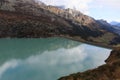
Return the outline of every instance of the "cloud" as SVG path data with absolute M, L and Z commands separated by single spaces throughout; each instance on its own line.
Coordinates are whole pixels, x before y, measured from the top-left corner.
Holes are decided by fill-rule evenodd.
M 115 8 L 119 9 L 118 8 L 120 9 L 120 4 L 119 6 L 120 0 L 38 0 L 41 1 L 47 4 L 48 5 L 64 5 L 66 9 L 67 8 L 73 8 L 71 9 L 75 8 L 80 11 L 84 13 L 89 13 L 89 8 L 92 7 L 102 8 L 106 7 Z
M 0 79 L 4 72 L 5 72 L 9 69 L 11 68 L 15 68 L 18 64 L 18 61 L 16 60 L 13 60 L 9 61 L 5 63 L 1 66 L 0 67 Z
M 102 8 L 106 8 L 106 7 L 110 8 L 114 9 L 112 8 L 119 9 L 120 9 L 120 4 L 119 6 L 120 0 L 94 0 L 96 1 L 92 2 L 93 4 L 92 5 L 96 7 L 100 7 L 101 5 Z
M 86 71 L 84 70 L 94 68 L 102 64 L 104 64 L 104 60 L 108 57 L 110 50 L 102 48 L 100 48 L 84 44 L 81 44 L 81 45 L 71 48 L 67 49 L 63 48 L 61 48 L 51 51 L 47 51 L 47 50 L 43 52 L 43 54 L 42 55 L 39 51 L 37 55 L 33 55 L 25 59 L 20 59 L 22 60 L 17 59 L 5 62 L 1 67 L 0 65 L 0 72 L 1 80 L 6 80 L 6 78 L 9 78 L 11 80 L 15 80 L 23 78 L 21 79 L 26 80 L 30 80 L 28 77 L 28 75 L 31 75 L 31 79 L 32 80 L 55 80 L 59 77 L 63 75 L 68 75 L 66 74 L 74 73 L 80 71 Z M 24 78 L 22 75 L 19 74 L 24 74 Z M 34 74 L 32 75 L 30 74 Z
M 52 5 L 57 6 L 55 5 L 60 6 L 65 6 L 65 8 L 70 8 L 78 10 L 83 13 L 91 16 L 98 19 L 97 17 L 99 17 L 105 19 L 110 22 L 110 21 L 117 20 L 115 21 L 120 21 L 118 18 L 119 16 L 118 12 L 119 14 L 120 10 L 120 4 L 119 6 L 120 0 L 39 0 L 47 4 L 48 5 Z M 118 16 L 116 17 L 116 19 L 114 15 Z M 108 14 L 107 17 L 105 14 Z M 101 13 L 102 10 L 102 14 Z M 103 13 L 104 15 L 102 15 Z M 112 14 L 109 14 L 110 13 Z
M 88 4 L 93 0 L 39 0 L 41 1 L 48 5 L 55 5 L 59 6 L 63 5 L 66 7 L 64 8 L 69 8 L 74 9 L 75 7 L 75 9 L 80 11 L 86 14 L 90 13 L 89 12 L 89 10 L 88 12 L 89 8 Z
M 34 64 L 38 63 L 37 64 L 40 62 L 41 63 L 42 61 L 44 65 L 46 62 L 46 65 L 50 64 L 51 65 L 55 64 L 53 65 L 60 64 L 70 64 L 76 62 L 82 61 L 87 57 L 87 53 L 83 52 L 85 51 L 83 46 L 79 45 L 79 46 L 72 48 L 68 49 L 62 48 L 55 50 L 51 51 L 47 51 L 43 52 L 44 53 L 38 56 L 39 55 L 37 55 L 29 57 L 26 61 L 28 62 L 26 63 Z M 54 55 L 54 59 L 53 57 Z M 48 62 L 49 60 L 49 64 Z
M 120 4 L 119 6 L 120 0 L 95 0 L 93 1 L 89 4 L 90 9 L 89 7 L 89 12 L 91 16 L 97 19 L 104 19 L 108 21 L 108 22 L 115 21 L 120 21 L 119 17 L 120 18 L 119 12 L 120 14 Z

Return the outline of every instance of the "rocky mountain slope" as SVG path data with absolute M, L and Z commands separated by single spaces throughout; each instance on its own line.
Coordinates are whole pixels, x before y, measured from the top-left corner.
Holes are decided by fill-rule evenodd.
M 79 41 L 88 43 L 93 45 L 102 46 L 109 48 L 112 48 L 116 46 L 120 46 L 120 36 L 117 34 L 120 32 L 115 31 L 113 32 L 114 29 L 108 24 L 104 21 L 99 21 L 92 18 L 86 15 L 85 15 L 78 11 L 71 9 L 65 9 L 58 7 L 47 5 L 39 1 L 39 2 L 36 0 L 0 0 L 0 38 L 31 38 L 50 37 L 63 37 L 68 38 Z M 120 49 L 115 49 L 111 54 L 112 57 L 110 57 L 106 60 L 106 64 L 97 68 L 98 69 L 91 70 L 81 73 L 73 74 L 67 77 L 60 78 L 59 80 L 101 80 L 120 79 L 119 75 L 118 75 L 120 71 L 119 60 Z
M 119 77 L 120 71 L 120 48 L 115 48 L 111 53 L 107 60 L 104 61 L 107 63 L 95 69 L 91 70 L 89 70 L 85 72 L 80 73 L 79 71 L 79 73 L 68 75 L 70 76 L 63 77 L 57 80 L 120 80 L 120 75 Z
M 98 30 L 96 29 L 101 29 L 101 28 L 110 32 L 120 35 L 120 29 L 118 29 L 114 27 L 106 21 L 101 19 L 102 20 L 96 20 L 91 17 L 88 16 L 83 14 L 80 12 L 76 10 L 71 9 L 67 8 L 69 9 L 63 9 L 52 6 L 47 6 L 47 10 L 48 10 L 55 13 L 56 14 L 60 16 L 70 20 L 72 24 L 73 23 L 76 24 L 80 26 L 83 25 L 89 27 L 90 29 L 94 29 Z
M 102 20 L 97 20 L 97 22 L 101 25 L 101 29 L 102 28 L 109 31 L 113 33 L 115 33 L 119 35 L 120 35 L 120 28 L 118 27 L 116 26 L 118 25 L 112 25 L 107 22 L 108 21 Z
M 104 29 L 102 28 L 106 26 L 104 24 L 100 23 L 94 19 L 86 15 L 85 15 L 78 11 L 70 9 L 63 9 L 58 7 L 52 6 L 48 6 L 45 4 L 39 1 L 39 2 L 36 0 L 1 0 L 0 3 L 1 3 L 0 8 L 0 37 L 17 37 L 22 38 L 24 37 L 31 38 L 47 37 L 60 36 L 88 43 L 97 45 L 102 46 L 112 47 L 115 45 L 119 45 L 120 41 L 120 36 L 106 29 Z

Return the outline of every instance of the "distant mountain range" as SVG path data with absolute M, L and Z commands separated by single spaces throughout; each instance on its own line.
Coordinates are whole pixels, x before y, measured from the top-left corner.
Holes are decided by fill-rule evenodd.
M 89 43 L 101 45 L 102 46 L 115 45 L 120 43 L 120 39 L 119 30 L 118 30 L 105 21 L 103 20 L 95 20 L 95 19 L 84 14 L 76 10 L 72 9 L 64 9 L 64 6 L 55 6 L 47 5 L 42 2 L 35 0 L 2 0 L 2 2 L 0 1 L 1 4 L 0 9 L 0 37 L 27 37 L 27 38 L 31 37 L 36 38 L 40 37 L 44 37 L 59 36 L 69 38 L 80 41 Z
M 109 23 L 117 29 L 120 30 L 120 22 L 112 21 L 114 22 Z
M 120 35 L 120 29 L 119 28 L 114 26 L 114 25 L 109 24 L 107 21 L 103 20 L 96 20 L 103 25 L 102 28 L 107 30 L 113 33 L 117 33 L 116 34 Z
M 71 39 L 90 44 L 104 47 L 114 49 L 112 48 L 119 47 L 120 47 L 120 28 L 115 25 L 111 24 L 104 20 L 95 20 L 95 19 L 80 12 L 76 10 L 72 9 L 64 9 L 64 7 L 59 6 L 55 6 L 47 5 L 42 2 L 35 0 L 0 0 L 0 38 L 35 38 L 58 37 L 62 37 Z M 90 70 L 86 72 L 82 73 L 74 74 L 70 76 L 61 78 L 59 80 L 85 80 L 91 80 L 89 79 L 97 80 L 101 80 L 120 79 L 119 75 L 120 71 L 120 59 L 120 54 L 119 56 L 120 49 L 116 50 L 114 50 L 111 52 L 111 56 L 113 57 L 108 58 L 108 59 L 105 65 L 101 66 L 98 68 L 94 70 Z
M 120 36 L 120 22 L 113 21 L 109 23 L 116 29 L 116 31 L 117 29 L 119 33 L 118 33 Z
M 111 25 L 120 27 L 120 22 L 112 21 L 114 22 L 110 22 Z
M 116 25 L 119 26 L 120 26 L 120 22 L 119 24 Z
M 109 23 L 112 25 L 119 25 L 120 27 L 120 22 L 113 21 Z

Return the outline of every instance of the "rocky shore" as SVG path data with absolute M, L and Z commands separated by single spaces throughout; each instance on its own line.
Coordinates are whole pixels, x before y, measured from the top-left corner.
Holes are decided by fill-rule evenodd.
M 116 49 L 112 50 L 110 56 L 105 60 L 106 64 L 102 65 L 95 69 L 86 71 L 84 72 L 79 72 L 74 74 L 68 75 L 70 76 L 63 77 L 57 80 L 120 80 L 120 47 L 118 48 L 114 48 Z
M 116 46 L 120 46 L 120 36 L 116 33 L 117 31 L 111 27 L 107 26 L 108 24 L 107 22 L 103 21 L 98 21 L 93 18 L 89 16 L 85 15 L 79 11 L 71 9 L 62 9 L 58 7 L 49 5 L 49 6 L 39 1 L 39 2 L 36 0 L 3 0 L 2 4 L 0 6 L 0 38 L 33 38 L 48 37 L 52 37 L 56 36 L 59 37 L 63 37 L 75 40 L 82 42 L 88 43 L 94 45 L 110 48 L 112 48 Z M 106 26 L 105 24 L 106 22 Z
M 82 42 L 87 43 L 94 45 L 100 46 L 108 48 L 112 48 L 114 47 L 113 45 L 115 44 L 110 44 L 117 42 L 113 39 L 119 36 L 113 34 L 109 32 L 105 32 L 93 31 L 89 29 L 83 29 L 87 27 L 85 27 L 81 30 L 79 26 L 74 25 L 74 26 L 68 21 L 64 19 L 59 17 L 55 20 L 51 20 L 51 16 L 46 15 L 36 16 L 24 14 L 18 12 L 14 12 L 8 11 L 0 10 L 0 38 L 30 38 L 53 37 L 63 37 L 75 40 Z M 98 34 L 96 36 L 96 32 L 100 34 Z M 117 40 L 119 41 L 118 38 Z
M 87 72 L 81 72 L 74 74 L 68 75 L 70 76 L 63 77 L 57 80 L 120 80 L 120 75 L 119 77 L 120 71 L 120 48 L 116 48 L 114 47 L 118 46 L 116 47 L 120 46 L 120 38 L 119 31 L 115 29 L 106 22 L 107 21 L 96 20 L 91 17 L 85 15 L 78 11 L 70 9 L 62 9 L 55 6 L 48 6 L 41 2 L 36 2 L 36 0 L 2 0 L 0 2 L 2 1 L 2 3 L 0 6 L 0 38 L 28 38 L 55 37 L 63 37 L 94 45 L 110 48 L 112 49 L 115 48 L 114 50 L 111 53 L 110 57 L 106 60 L 106 64 L 103 65 L 95 69 L 86 71 Z

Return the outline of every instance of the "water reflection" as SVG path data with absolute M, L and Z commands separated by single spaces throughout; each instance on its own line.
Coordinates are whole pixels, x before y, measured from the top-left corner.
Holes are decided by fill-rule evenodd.
M 94 68 L 102 64 L 104 64 L 104 60 L 108 57 L 110 50 L 102 48 L 92 46 L 69 40 L 65 39 L 55 38 L 49 38 L 47 39 L 27 39 L 29 40 L 23 39 L 12 39 L 8 40 L 6 39 L 0 40 L 0 49 L 0 60 L 1 64 L 0 69 L 0 80 L 55 80 L 60 77 L 66 75 L 70 74 L 75 72 L 84 71 L 88 69 Z
M 22 59 L 21 58 L 23 59 L 29 57 L 30 55 L 34 55 L 39 53 L 37 52 L 43 53 L 44 51 L 48 51 L 55 50 L 61 48 L 70 48 L 80 45 L 80 44 L 81 43 L 70 40 L 57 38 L 51 38 L 53 39 L 49 38 L 45 39 L 41 38 L 42 39 L 0 39 L 0 64 L 7 60 L 11 59 L 12 58 L 18 58 Z

